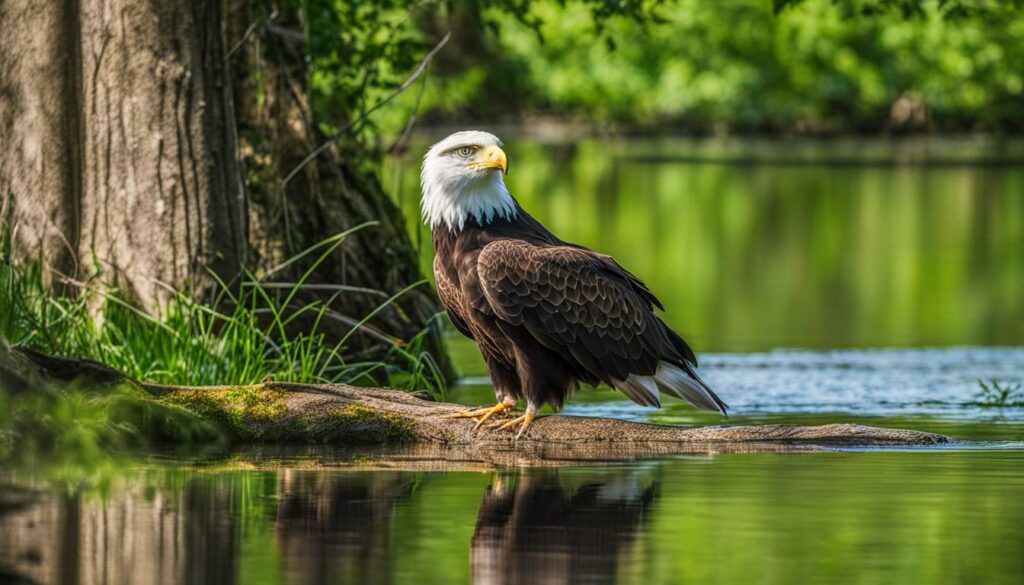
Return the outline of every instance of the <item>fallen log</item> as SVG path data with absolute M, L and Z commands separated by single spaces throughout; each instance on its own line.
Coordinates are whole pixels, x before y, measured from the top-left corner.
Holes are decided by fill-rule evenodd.
M 472 419 L 445 417 L 468 408 L 463 405 L 433 402 L 402 391 L 332 384 L 316 385 L 269 382 L 252 386 L 180 387 L 142 385 L 163 400 L 224 422 L 232 434 L 241 441 L 300 442 L 346 445 L 410 444 L 495 450 L 528 449 L 539 458 L 598 459 L 621 459 L 649 454 L 770 451 L 843 447 L 940 445 L 952 441 L 948 437 L 925 432 L 847 424 L 831 424 L 816 426 L 777 425 L 689 427 L 652 424 L 597 417 L 550 415 L 538 417 L 525 436 L 517 441 L 513 432 L 474 427 Z
M 829 424 L 817 426 L 775 425 L 689 427 L 643 423 L 596 417 L 554 415 L 540 416 L 518 441 L 513 432 L 474 427 L 472 419 L 445 417 L 468 408 L 462 405 L 436 402 L 427 397 L 391 389 L 357 387 L 339 384 L 302 384 L 271 381 L 247 386 L 166 386 L 139 382 L 98 362 L 51 356 L 19 349 L 16 353 L 49 380 L 85 380 L 106 385 L 124 383 L 139 387 L 163 403 L 178 406 L 215 422 L 238 443 L 287 443 L 356 446 L 402 445 L 408 458 L 448 458 L 469 462 L 502 463 L 615 460 L 665 454 L 815 450 L 843 447 L 896 447 L 938 445 L 953 442 L 949 437 L 926 432 L 848 424 Z

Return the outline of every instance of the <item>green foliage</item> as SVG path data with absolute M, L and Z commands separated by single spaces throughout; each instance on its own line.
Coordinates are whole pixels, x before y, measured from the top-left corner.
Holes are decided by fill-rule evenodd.
M 1005 384 L 993 379 L 988 381 L 978 380 L 978 384 L 980 389 L 975 398 L 974 404 L 978 406 L 989 407 L 1015 407 L 1024 406 L 1024 391 L 1022 391 L 1022 385 L 1018 383 L 1014 384 L 1008 383 Z
M 926 16 L 930 7 L 945 18 L 954 19 L 965 18 L 987 13 L 997 9 L 998 2 L 991 2 L 984 0 L 937 0 L 930 2 L 919 0 L 831 0 L 832 4 L 849 16 L 861 15 L 870 16 L 892 12 L 900 15 L 904 18 L 918 18 Z M 773 0 L 773 7 L 777 13 L 794 6 L 801 4 L 806 0 Z M 1001 0 L 1005 4 L 1010 4 L 1018 7 L 1022 4 L 1020 0 Z
M 386 94 L 398 87 L 430 47 L 410 24 L 410 16 L 425 3 L 417 0 L 389 0 L 370 2 L 352 2 L 345 0 L 311 0 L 301 4 L 307 23 L 308 38 L 306 47 L 311 86 L 315 110 L 328 133 L 332 134 L 369 109 Z M 376 135 L 373 119 L 366 119 L 361 127 L 353 129 L 352 135 L 358 140 L 372 140 Z
M 363 153 L 387 151 L 386 138 L 400 134 L 414 118 L 463 125 L 467 119 L 494 122 L 541 114 L 592 125 L 645 129 L 836 132 L 909 129 L 1018 131 L 1024 129 L 1024 76 L 1016 65 L 1024 59 L 1024 18 L 1019 1 L 994 3 L 969 0 L 733 0 L 711 3 L 694 0 L 577 0 L 510 0 L 449 3 L 405 0 L 366 3 L 341 0 L 316 0 L 300 5 L 308 24 L 306 50 L 315 111 L 329 135 L 357 120 L 342 148 L 356 148 Z M 366 119 L 361 117 L 407 80 L 422 58 L 447 31 L 454 35 L 425 76 L 393 102 Z
M 595 10 L 592 2 L 524 1 L 525 11 L 509 10 L 509 3 L 496 2 L 481 9 L 481 20 L 495 33 L 467 46 L 456 39 L 442 54 L 443 66 L 434 69 L 421 97 L 410 92 L 377 118 L 383 129 L 397 133 L 411 110 L 439 122 L 494 121 L 538 113 L 599 126 L 651 129 L 832 132 L 904 129 L 1024 131 L 1024 77 L 1018 64 L 1024 61 L 1024 16 L 1018 3 L 802 0 L 783 6 L 759 0 L 716 2 L 676 0 L 622 12 L 607 7 Z M 426 30 L 443 30 L 453 22 L 453 16 L 437 11 Z

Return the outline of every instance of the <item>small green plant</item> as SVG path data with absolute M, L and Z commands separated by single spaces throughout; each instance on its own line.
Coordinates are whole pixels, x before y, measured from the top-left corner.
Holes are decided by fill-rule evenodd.
M 142 381 L 179 385 L 247 385 L 269 380 L 309 383 L 379 384 L 382 377 L 398 388 L 442 393 L 445 381 L 434 358 L 426 350 L 427 330 L 407 341 L 388 339 L 392 345 L 383 358 L 369 359 L 349 343 L 356 332 L 368 329 L 369 320 L 425 281 L 416 282 L 383 299 L 382 303 L 337 339 L 329 339 L 322 326 L 332 315 L 331 304 L 344 292 L 337 292 L 331 297 L 299 302 L 311 273 L 360 226 L 328 238 L 277 267 L 278 271 L 309 255 L 315 259 L 298 280 L 283 289 L 246 270 L 231 286 L 218 279 L 215 294 L 206 302 L 197 301 L 185 291 L 174 291 L 159 316 L 149 315 L 126 301 L 118 291 L 99 285 L 99 267 L 75 297 L 50 295 L 45 286 L 39 262 L 15 263 L 10 256 L 12 225 L 0 216 L 0 340 L 50 354 L 90 358 L 112 366 Z
M 978 384 L 980 389 L 975 398 L 974 404 L 978 406 L 987 407 L 1013 407 L 1024 406 L 1024 392 L 1020 383 L 1001 383 L 993 378 L 987 381 L 983 380 L 978 380 Z

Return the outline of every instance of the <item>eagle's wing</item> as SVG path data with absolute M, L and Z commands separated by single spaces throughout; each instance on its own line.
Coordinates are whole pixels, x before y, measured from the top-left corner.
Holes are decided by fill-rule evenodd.
M 439 265 L 439 261 L 436 257 L 434 269 L 437 290 L 439 298 L 455 328 L 464 335 L 474 340 L 485 359 L 492 359 L 498 362 L 507 364 L 509 357 L 503 351 L 492 335 L 480 327 L 479 321 L 473 319 L 473 302 L 472 295 L 451 280 L 445 272 Z
M 435 257 L 434 266 L 434 272 L 438 296 L 450 319 L 457 330 L 464 335 L 470 338 L 474 337 L 463 313 L 465 304 L 462 292 L 458 286 L 450 280 L 444 270 L 439 264 L 439 259 Z
M 478 258 L 477 268 L 486 301 L 497 317 L 512 325 L 524 327 L 534 338 L 584 372 L 619 389 L 641 404 L 658 405 L 658 388 L 703 407 L 724 412 L 724 405 L 697 377 L 691 368 L 695 363 L 692 350 L 654 314 L 652 308 L 657 301 L 645 285 L 610 258 L 581 247 L 536 245 L 518 240 L 500 240 L 484 246 Z

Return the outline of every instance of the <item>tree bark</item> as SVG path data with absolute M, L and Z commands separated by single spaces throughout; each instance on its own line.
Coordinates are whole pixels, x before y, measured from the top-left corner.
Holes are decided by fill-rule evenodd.
M 41 260 L 53 270 L 46 273 L 49 285 L 58 287 L 53 274 L 74 274 L 76 270 L 81 191 L 81 125 L 78 86 L 79 82 L 77 2 L 34 2 L 30 0 L 6 0 L 0 3 L 0 143 L 0 198 L 5 204 L 11 196 L 17 203 L 17 241 L 22 253 Z
M 149 308 L 156 308 L 171 288 L 201 291 L 212 282 L 207 270 L 231 279 L 241 269 L 246 253 L 245 211 L 224 61 L 221 4 L 218 0 L 133 1 L 125 0 L 80 0 L 42 4 L 18 0 L 3 4 L 4 37 L 0 42 L 0 67 L 4 72 L 4 103 L 0 126 L 11 141 L 0 154 L 0 186 L 14 197 L 19 251 L 30 258 L 41 253 L 53 275 L 80 278 L 89 274 L 95 257 L 110 282 Z M 44 45 L 24 51 L 23 40 Z
M 80 249 L 95 254 L 113 268 L 115 281 L 131 287 L 132 294 L 147 304 L 163 296 L 161 282 L 177 288 L 210 284 L 206 269 L 227 278 L 235 276 L 245 260 L 244 198 L 235 154 L 236 146 L 225 73 L 221 10 L 219 0 L 147 1 L 82 0 L 82 70 L 91 73 L 83 84 L 85 141 L 84 190 Z

